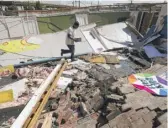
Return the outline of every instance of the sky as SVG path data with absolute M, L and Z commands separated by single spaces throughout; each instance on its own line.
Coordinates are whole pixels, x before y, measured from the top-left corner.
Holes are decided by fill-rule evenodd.
M 91 0 L 93 1 L 85 0 L 77 0 L 76 1 L 80 1 L 81 2 L 81 6 L 87 6 L 94 5 L 98 5 L 98 3 L 101 5 L 112 5 L 114 3 L 131 3 L 131 0 Z M 73 5 L 73 1 L 74 1 L 76 0 L 60 0 L 61 1 L 57 0 L 39 0 L 44 3 L 58 4 L 69 5 Z M 162 3 L 166 1 L 168 1 L 168 0 L 132 0 L 133 3 Z M 78 4 L 78 2 L 75 3 Z
M 115 3 L 131 3 L 131 2 L 132 1 L 132 3 L 161 3 L 166 2 L 164 1 L 168 2 L 168 0 L 14 0 L 13 1 L 32 1 L 36 2 L 34 1 L 39 1 L 43 3 L 56 4 L 61 5 L 59 4 L 67 5 L 71 5 L 71 6 L 73 5 L 73 1 L 79 1 L 81 2 L 81 6 L 85 7 L 84 6 L 98 5 L 98 3 L 101 5 L 111 5 Z M 12 0 L 1 0 L 4 1 L 10 1 Z M 75 3 L 78 4 L 78 3 L 79 2 Z

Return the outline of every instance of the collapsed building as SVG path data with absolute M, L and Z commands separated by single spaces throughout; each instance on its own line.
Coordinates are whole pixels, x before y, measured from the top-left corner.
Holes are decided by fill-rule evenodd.
M 77 60 L 69 63 L 63 72 L 57 83 L 56 89 L 51 93 L 49 99 L 36 123 L 36 127 L 42 127 L 79 128 L 123 128 L 128 127 L 135 128 L 140 127 L 151 128 L 155 127 L 160 128 L 165 128 L 167 124 L 167 49 L 163 46 L 167 45 L 167 39 L 163 38 L 162 33 L 151 30 L 143 37 L 129 22 L 122 22 L 98 27 L 96 27 L 96 24 L 92 24 L 85 26 L 81 26 L 79 30 L 77 30 L 77 36 L 82 37 L 82 42 L 76 45 L 76 56 Z M 20 117 L 26 106 L 53 71 L 56 65 L 59 65 L 61 57 L 60 56 L 60 49 L 65 47 L 65 41 L 66 31 L 62 31 L 54 34 L 37 35 L 24 40 L 28 41 L 27 42 L 21 41 L 25 44 L 29 42 L 36 42 L 36 46 L 40 44 L 40 47 L 34 46 L 28 48 L 24 47 L 27 50 L 13 48 L 13 50 L 20 50 L 22 54 L 14 54 L 11 49 L 3 47 L 5 52 L 0 56 L 1 65 L 6 67 L 9 70 L 3 70 L 1 73 L 1 80 L 0 78 L 1 87 L 0 91 L 3 92 L 8 91 L 4 94 L 11 94 L 2 98 L 0 106 L 1 123 L 1 127 L 16 127 Z M 68 55 L 64 58 L 69 59 Z

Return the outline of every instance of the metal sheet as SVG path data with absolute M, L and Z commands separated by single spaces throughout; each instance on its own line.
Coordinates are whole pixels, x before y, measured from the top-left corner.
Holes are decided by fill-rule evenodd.
M 162 57 L 166 57 L 167 55 L 168 54 L 163 54 L 158 51 L 155 47 L 151 45 L 146 45 L 148 46 L 144 46 L 145 53 L 146 53 L 149 58 Z

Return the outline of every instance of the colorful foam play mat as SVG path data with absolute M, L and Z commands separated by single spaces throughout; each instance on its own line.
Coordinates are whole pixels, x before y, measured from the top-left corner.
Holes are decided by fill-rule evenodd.
M 157 76 L 150 74 L 146 74 L 141 73 L 137 74 L 133 74 L 128 77 L 129 82 L 136 88 L 140 90 L 144 90 L 152 94 L 163 96 L 167 96 L 168 95 L 168 91 L 167 80 L 164 79 L 158 76 Z

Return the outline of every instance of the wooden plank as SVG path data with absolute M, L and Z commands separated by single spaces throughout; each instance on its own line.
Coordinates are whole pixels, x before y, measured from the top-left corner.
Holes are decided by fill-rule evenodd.
M 55 88 L 57 85 L 57 83 L 59 79 L 62 74 L 62 73 L 67 65 L 69 63 L 65 62 L 56 76 L 54 82 L 53 80 L 52 84 L 44 94 L 41 100 L 40 99 L 40 103 L 37 109 L 36 111 L 35 109 L 35 111 L 32 118 L 31 119 L 30 124 L 29 122 L 28 126 L 24 126 L 27 128 L 34 128 L 34 126 L 35 126 L 42 111 L 48 100 L 51 93 L 54 88 L 55 90 Z
M 52 113 L 48 113 L 50 114 L 46 114 L 46 116 L 44 120 L 44 122 L 41 128 L 51 128 L 52 126 Z

